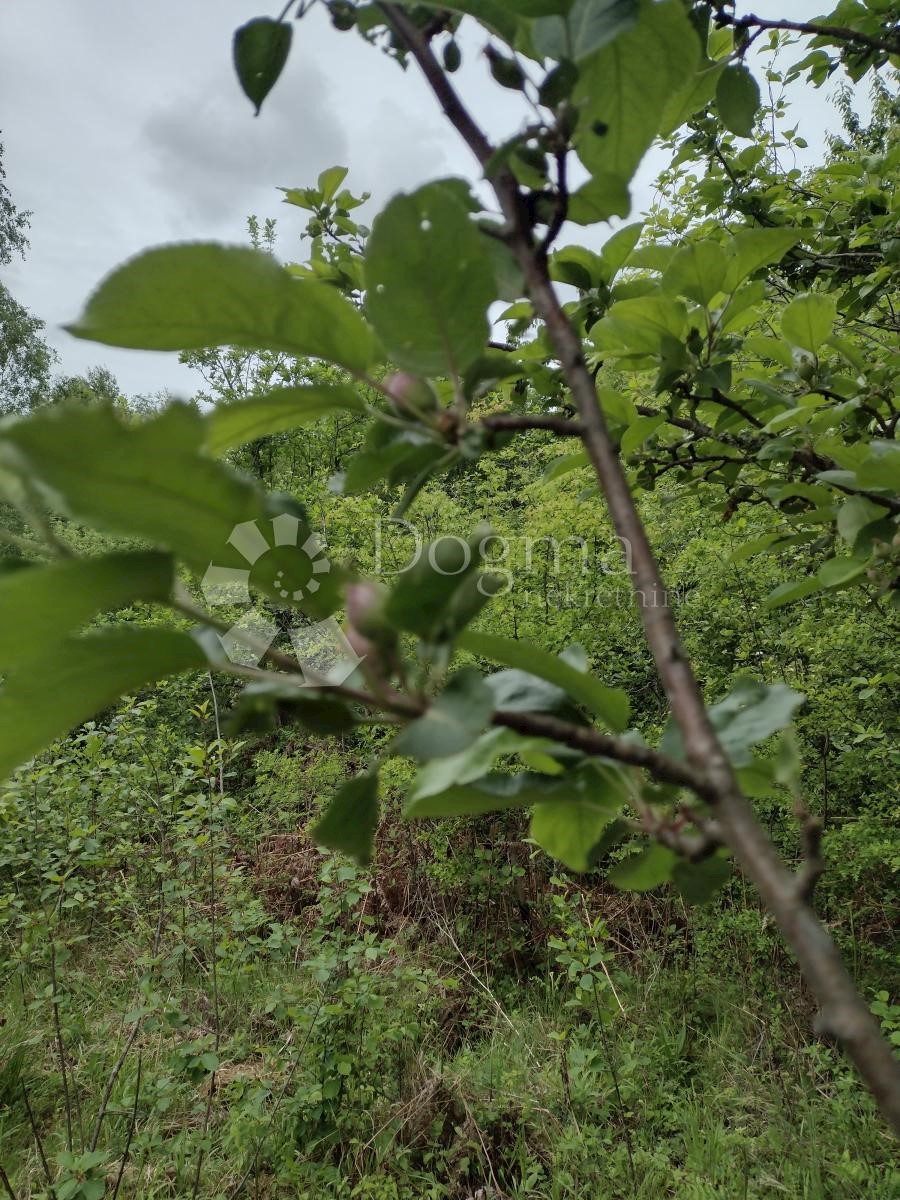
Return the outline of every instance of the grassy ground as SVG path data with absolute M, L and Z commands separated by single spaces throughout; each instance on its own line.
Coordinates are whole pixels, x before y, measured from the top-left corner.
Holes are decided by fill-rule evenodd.
M 754 913 L 758 945 L 749 952 L 747 913 L 724 934 L 725 918 L 699 918 L 693 930 L 676 923 L 624 952 L 622 928 L 607 925 L 601 897 L 556 885 L 545 962 L 502 969 L 465 923 L 384 921 L 361 873 L 323 860 L 318 901 L 294 921 L 261 921 L 250 889 L 225 886 L 213 909 L 198 902 L 183 936 L 178 912 L 159 935 L 152 909 L 136 914 L 128 935 L 109 936 L 124 914 L 107 913 L 81 942 L 57 929 L 57 963 L 6 978 L 0 1033 L 0 1128 L 4 1161 L 17 1197 L 138 1197 L 403 1197 L 659 1198 L 741 1200 L 772 1197 L 892 1200 L 900 1190 L 890 1139 L 845 1064 L 829 1047 L 810 1038 L 802 997 L 782 990 L 790 972 Z M 215 965 L 203 943 L 217 919 Z M 234 929 L 243 921 L 253 927 L 254 946 Z M 741 958 L 729 950 L 738 934 L 744 939 Z M 42 1153 L 57 1190 L 49 1192 Z

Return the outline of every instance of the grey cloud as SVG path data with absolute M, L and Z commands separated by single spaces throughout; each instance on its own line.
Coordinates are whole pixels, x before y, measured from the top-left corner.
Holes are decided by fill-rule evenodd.
M 269 212 L 276 201 L 276 187 L 311 182 L 322 168 L 347 159 L 347 141 L 326 80 L 319 69 L 307 59 L 294 55 L 287 71 L 265 103 L 260 118 L 253 118 L 251 106 L 232 79 L 226 83 L 211 73 L 181 92 L 165 106 L 152 113 L 143 126 L 141 140 L 150 157 L 149 176 L 164 198 L 172 221 L 180 232 L 227 223 L 231 227 L 258 202 Z

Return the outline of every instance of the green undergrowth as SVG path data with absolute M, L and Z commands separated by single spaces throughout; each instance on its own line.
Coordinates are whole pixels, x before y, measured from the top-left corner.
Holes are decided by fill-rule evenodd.
M 776 934 L 738 880 L 710 908 L 688 909 L 673 891 L 624 895 L 597 876 L 556 875 L 516 817 L 405 826 L 392 815 L 408 769 L 396 761 L 385 778 L 392 793 L 370 871 L 317 849 L 305 834 L 343 767 L 342 755 L 297 742 L 289 729 L 264 743 L 216 739 L 211 700 L 192 685 L 179 694 L 170 685 L 88 726 L 15 778 L 0 799 L 0 1147 L 16 1200 L 279 1197 L 467 1200 L 671 1197 L 687 1200 L 778 1197 L 893 1200 L 900 1186 L 889 1135 L 844 1058 L 814 1034 L 814 1011 Z M 900 1043 L 893 944 L 840 873 L 822 894 L 864 989 L 888 1034 Z

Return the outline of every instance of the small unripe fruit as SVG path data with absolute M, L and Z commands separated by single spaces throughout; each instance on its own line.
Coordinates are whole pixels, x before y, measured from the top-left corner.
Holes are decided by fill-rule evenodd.
M 348 618 L 353 628 L 366 637 L 377 637 L 385 628 L 383 612 L 387 592 L 379 584 L 369 581 L 352 584 L 346 591 L 346 610 Z
M 333 26 L 340 31 L 346 31 L 354 27 L 356 23 L 356 13 L 353 4 L 337 2 L 331 5 L 330 10 L 330 14 Z
M 400 372 L 388 376 L 384 382 L 384 386 L 398 410 L 406 415 L 417 416 L 436 411 L 439 406 L 438 396 L 427 380 L 409 373 Z

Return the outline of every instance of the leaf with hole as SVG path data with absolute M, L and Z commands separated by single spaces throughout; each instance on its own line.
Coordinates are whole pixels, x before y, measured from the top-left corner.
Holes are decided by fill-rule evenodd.
M 593 176 L 611 176 L 625 188 L 660 129 L 669 96 L 694 75 L 700 59 L 700 42 L 679 0 L 641 0 L 638 22 L 580 63 L 580 75 L 572 99 L 583 107 L 574 138 L 578 155 Z
M 447 374 L 458 376 L 483 353 L 488 337 L 487 307 L 497 297 L 492 260 L 484 251 L 481 233 L 453 192 L 441 183 L 432 183 L 410 194 L 398 194 L 375 219 L 366 254 L 367 312 L 388 355 L 400 368 L 427 376 Z

